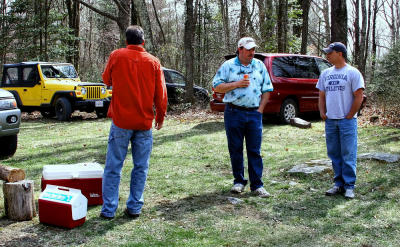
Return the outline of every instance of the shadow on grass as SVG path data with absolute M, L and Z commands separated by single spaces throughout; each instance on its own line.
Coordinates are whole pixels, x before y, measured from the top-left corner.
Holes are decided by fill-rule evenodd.
M 223 191 L 215 192 L 189 196 L 172 202 L 161 202 L 151 210 L 161 212 L 164 218 L 171 221 L 178 221 L 184 218 L 189 214 L 192 214 L 199 211 L 207 211 L 211 207 L 223 205 L 228 205 L 232 204 L 228 201 L 228 197 L 236 197 L 242 199 L 247 197 L 248 192 L 245 196 L 234 195 L 229 192 Z
M 173 134 L 158 136 L 154 136 L 153 139 L 154 146 L 162 145 L 162 144 L 170 142 L 174 142 L 186 139 L 195 136 L 210 134 L 217 132 L 224 131 L 224 124 L 225 123 L 216 121 L 217 122 L 210 122 L 200 123 L 188 130 L 184 131 L 181 132 L 177 134 Z

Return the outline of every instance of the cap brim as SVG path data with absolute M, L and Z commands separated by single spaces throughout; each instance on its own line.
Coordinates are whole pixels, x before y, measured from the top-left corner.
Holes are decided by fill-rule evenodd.
M 332 49 L 328 47 L 329 48 L 323 48 L 323 52 L 326 54 L 330 53 L 334 50 Z
M 249 43 L 244 46 L 243 47 L 248 50 L 249 50 L 255 47 L 259 47 L 253 42 L 251 42 Z

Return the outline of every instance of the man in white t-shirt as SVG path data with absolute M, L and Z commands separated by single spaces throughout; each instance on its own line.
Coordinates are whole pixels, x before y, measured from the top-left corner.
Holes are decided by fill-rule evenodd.
M 364 84 L 364 80 L 362 74 L 355 68 L 346 63 L 347 55 L 347 50 L 345 45 L 339 42 L 335 42 L 323 49 L 329 62 L 334 66 L 323 71 L 316 86 L 319 90 L 319 109 L 321 118 L 325 121 L 325 127 L 326 141 L 328 157 L 332 160 L 332 164 L 334 172 L 334 186 L 325 193 L 329 196 L 344 193 L 345 198 L 351 199 L 355 197 L 354 190 L 356 179 L 357 139 L 357 113 L 362 103 L 363 98 Z

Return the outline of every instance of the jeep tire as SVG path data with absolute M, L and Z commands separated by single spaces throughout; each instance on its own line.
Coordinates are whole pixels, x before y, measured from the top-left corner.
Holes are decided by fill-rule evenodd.
M 17 146 L 17 139 L 18 141 L 17 135 L 12 135 L 10 136 L 6 136 L 0 137 L 0 158 L 7 158 L 11 156 L 16 152 Z
M 296 102 L 292 99 L 286 99 L 282 104 L 280 110 L 279 116 L 280 120 L 283 124 L 288 124 L 290 123 L 290 119 L 293 118 L 297 117 L 299 113 L 298 112 L 298 107 Z
M 72 111 L 71 104 L 68 99 L 64 97 L 61 97 L 57 99 L 55 106 L 55 111 L 57 119 L 61 121 L 65 121 L 70 120 Z
M 109 109 L 105 108 L 100 108 L 102 109 L 96 109 L 95 111 L 98 118 L 103 118 L 107 117 L 107 110 Z
M 51 118 L 55 116 L 56 115 L 54 109 L 47 109 L 49 110 L 45 109 L 47 110 L 40 110 L 40 112 L 43 118 Z

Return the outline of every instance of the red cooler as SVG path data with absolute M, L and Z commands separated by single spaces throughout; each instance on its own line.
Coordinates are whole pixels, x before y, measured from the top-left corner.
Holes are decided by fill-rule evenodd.
M 71 188 L 80 189 L 82 193 L 88 200 L 88 205 L 102 205 L 103 202 L 102 197 L 102 181 L 103 169 L 101 165 L 97 163 L 78 163 L 80 164 L 66 165 L 45 165 L 43 169 L 41 185 L 42 192 L 48 184 L 68 187 Z
M 85 222 L 87 211 L 87 198 L 83 196 L 80 190 L 64 187 L 52 185 L 47 185 L 46 189 L 41 193 L 38 201 L 39 213 L 39 219 L 41 223 L 49 224 L 67 228 L 73 228 L 81 225 Z

